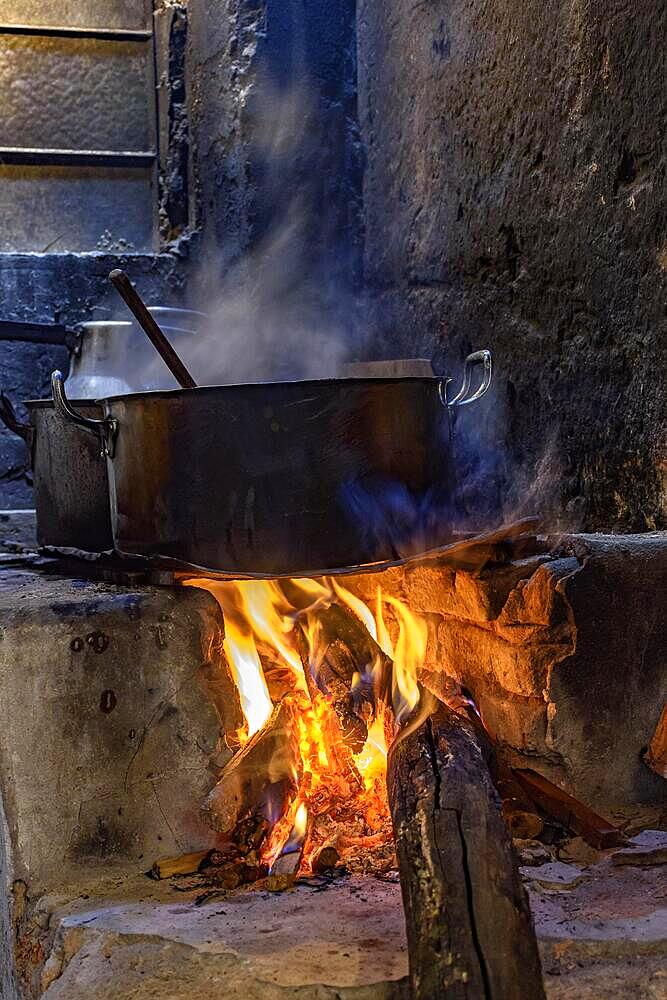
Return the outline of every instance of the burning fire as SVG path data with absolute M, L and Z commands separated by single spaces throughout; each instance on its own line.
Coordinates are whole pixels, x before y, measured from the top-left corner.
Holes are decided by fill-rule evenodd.
M 280 742 L 267 768 L 280 780 L 269 786 L 277 790 L 267 812 L 268 827 L 257 850 L 259 862 L 271 868 L 279 857 L 296 854 L 299 874 L 310 874 L 323 858 L 347 858 L 367 848 L 393 849 L 385 780 L 387 752 L 401 722 L 415 710 L 420 696 L 417 678 L 427 650 L 427 624 L 397 599 L 377 589 L 372 609 L 333 578 L 280 581 L 223 581 L 195 578 L 182 583 L 208 590 L 220 604 L 225 620 L 224 651 L 239 693 L 246 725 L 235 735 L 240 745 L 252 749 L 276 716 L 276 706 L 282 705 L 292 726 L 287 744 Z

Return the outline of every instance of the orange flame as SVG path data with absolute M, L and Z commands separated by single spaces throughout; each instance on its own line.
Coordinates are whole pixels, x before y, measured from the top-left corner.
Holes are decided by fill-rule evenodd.
M 239 735 L 243 741 L 263 727 L 273 708 L 263 662 L 267 650 L 271 651 L 271 661 L 288 670 L 293 678 L 292 691 L 301 709 L 298 724 L 302 775 L 297 795 L 273 827 L 262 849 L 262 860 L 271 866 L 287 845 L 304 841 L 301 871 L 309 871 L 312 857 L 335 827 L 340 842 L 349 845 L 374 845 L 390 840 L 385 781 L 387 751 L 397 727 L 415 708 L 419 700 L 418 674 L 427 652 L 427 625 L 400 601 L 377 588 L 373 609 L 336 580 L 245 581 L 231 582 L 193 578 L 182 582 L 209 591 L 219 603 L 225 619 L 224 650 L 238 688 L 248 732 Z M 370 670 L 370 676 L 357 673 L 350 688 L 358 692 L 365 683 L 378 692 L 381 671 L 387 669 L 387 657 L 391 658 L 391 704 L 375 701 L 367 712 L 367 739 L 359 753 L 352 753 L 346 743 L 346 736 L 332 707 L 332 697 L 319 690 L 305 671 L 315 674 L 328 651 L 316 611 L 335 603 L 345 605 L 362 623 L 379 648 L 375 663 L 360 665 L 360 671 Z

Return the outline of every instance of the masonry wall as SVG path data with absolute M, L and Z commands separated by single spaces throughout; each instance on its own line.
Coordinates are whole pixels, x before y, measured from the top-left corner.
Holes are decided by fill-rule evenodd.
M 223 16 L 216 0 L 190 0 L 189 81 L 192 131 L 197 165 L 198 226 L 201 236 L 200 266 L 192 274 L 204 303 L 224 305 L 251 272 L 268 309 L 281 310 L 280 298 L 317 298 L 320 308 L 335 311 L 357 291 L 361 275 L 361 155 L 356 114 L 356 31 L 355 0 L 230 0 Z M 268 271 L 258 279 L 257 255 L 266 255 Z M 303 285 L 296 294 L 289 284 Z M 285 278 L 275 276 L 284 267 Z
M 553 521 L 591 530 L 646 531 L 664 524 L 664 494 L 660 490 L 661 444 L 664 440 L 665 294 L 667 269 L 665 117 L 667 106 L 665 47 L 667 8 L 650 0 L 529 0 L 525 2 L 362 0 L 358 4 L 360 121 L 365 148 L 365 273 L 378 353 L 433 356 L 439 370 L 455 372 L 467 351 L 486 346 L 494 350 L 497 368 L 496 392 L 459 419 L 461 472 L 483 489 L 489 503 L 511 510 L 537 508 Z

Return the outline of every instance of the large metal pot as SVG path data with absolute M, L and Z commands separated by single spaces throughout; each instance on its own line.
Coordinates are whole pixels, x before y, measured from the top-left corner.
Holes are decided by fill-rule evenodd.
M 166 557 L 184 565 L 243 574 L 290 575 L 346 567 L 395 557 L 391 537 L 369 531 L 349 501 L 350 491 L 375 497 L 379 488 L 398 485 L 412 498 L 436 497 L 441 509 L 454 499 L 455 479 L 451 455 L 449 416 L 451 407 L 469 404 L 486 392 L 491 380 L 491 352 L 480 351 L 466 359 L 462 389 L 453 399 L 448 399 L 449 378 L 350 379 L 235 385 L 124 395 L 102 401 L 103 419 L 92 419 L 66 400 L 62 376 L 53 375 L 54 400 L 63 417 L 101 437 L 109 472 L 112 528 L 116 550 L 127 554 Z M 470 394 L 472 368 L 480 363 L 484 370 L 479 388 Z M 442 541 L 446 540 L 448 524 L 442 523 Z
M 40 545 L 91 552 L 107 551 L 113 549 L 107 470 L 102 458 L 99 440 L 62 420 L 51 399 L 25 401 L 31 423 L 25 424 L 18 419 L 8 398 L 0 393 L 0 417 L 9 429 L 23 438 L 29 450 L 33 476 L 34 496 L 37 521 L 37 539 Z M 75 405 L 86 419 L 102 418 L 101 406 L 86 400 L 78 400 Z

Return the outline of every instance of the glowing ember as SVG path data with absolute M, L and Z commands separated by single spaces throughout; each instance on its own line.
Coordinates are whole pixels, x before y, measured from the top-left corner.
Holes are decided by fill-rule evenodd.
M 270 821 L 270 827 L 259 849 L 260 860 L 270 868 L 281 855 L 301 851 L 300 874 L 311 872 L 314 856 L 326 845 L 348 864 L 363 863 L 363 851 L 386 852 L 389 865 L 394 851 L 385 782 L 387 750 L 400 724 L 415 708 L 419 700 L 418 673 L 426 655 L 427 625 L 398 600 L 377 590 L 373 610 L 335 580 L 247 581 L 230 582 L 198 579 L 183 580 L 185 585 L 206 589 L 216 598 L 224 614 L 226 635 L 223 647 L 240 694 L 248 731 L 237 734 L 242 743 L 264 726 L 273 711 L 272 697 L 275 673 L 298 707 L 298 752 L 294 735 L 291 745 L 301 762 L 295 796 Z

